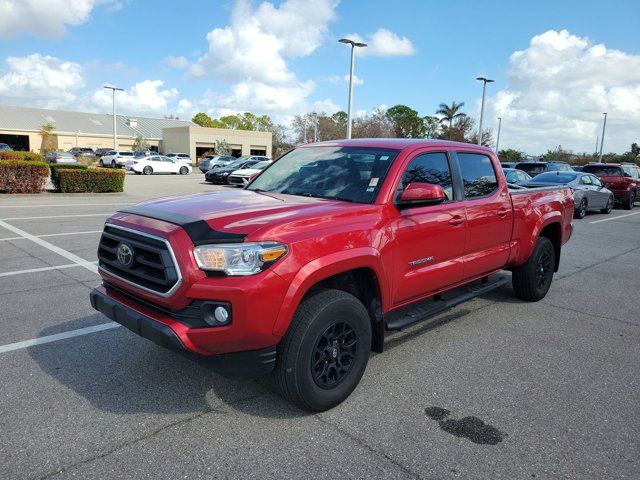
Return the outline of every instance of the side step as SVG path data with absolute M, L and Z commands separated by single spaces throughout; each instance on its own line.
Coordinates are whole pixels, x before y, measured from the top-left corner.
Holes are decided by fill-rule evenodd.
M 509 281 L 509 277 L 502 275 L 475 285 L 460 295 L 444 300 L 440 296 L 436 296 L 434 301 L 426 304 L 423 302 L 418 306 L 408 312 L 404 315 L 385 322 L 387 330 L 400 330 L 413 324 L 427 319 L 455 306 L 500 287 L 504 285 Z

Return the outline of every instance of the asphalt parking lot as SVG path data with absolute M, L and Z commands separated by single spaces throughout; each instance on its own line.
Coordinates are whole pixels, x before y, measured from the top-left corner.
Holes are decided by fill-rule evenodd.
M 89 306 L 89 290 L 100 281 L 96 271 L 96 247 L 104 219 L 119 208 L 148 198 L 224 188 L 204 184 L 202 175 L 196 172 L 188 176 L 128 176 L 124 194 L 90 195 L 21 195 L 0 197 L 0 478 L 379 478 L 639 478 L 640 467 L 640 210 L 614 210 L 611 215 L 591 214 L 575 223 L 574 235 L 562 253 L 561 268 L 546 299 L 533 305 L 516 300 L 508 286 L 446 312 L 436 327 L 420 325 L 388 337 L 384 354 L 373 354 L 361 384 L 347 402 L 328 412 L 312 416 L 293 408 L 274 393 L 269 379 L 230 380 L 213 373 L 207 366 L 170 353 L 110 322 Z

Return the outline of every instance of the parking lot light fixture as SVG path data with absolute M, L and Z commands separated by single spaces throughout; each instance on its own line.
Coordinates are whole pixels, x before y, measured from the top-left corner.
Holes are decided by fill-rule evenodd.
M 477 144 L 480 145 L 482 144 L 482 134 L 483 118 L 485 101 L 486 85 L 488 83 L 493 83 L 494 80 L 483 77 L 477 77 L 476 80 L 483 82 L 483 89 L 481 107 L 480 119 L 479 124 L 478 137 Z
M 107 89 L 112 90 L 113 99 L 112 101 L 113 129 L 113 146 L 114 150 L 117 149 L 117 138 L 116 115 L 116 91 L 124 91 L 124 89 L 113 86 L 109 86 L 105 85 L 104 88 Z
M 351 47 L 350 68 L 349 85 L 348 106 L 348 110 L 346 138 L 351 140 L 352 122 L 352 108 L 353 90 L 354 70 L 354 66 L 355 48 L 358 47 L 362 48 L 367 46 L 367 44 L 361 42 L 357 42 L 347 38 L 343 38 L 338 41 L 341 43 L 349 44 Z
M 599 158 L 599 162 L 602 162 L 603 154 L 603 146 L 605 133 L 607 117 L 607 112 L 603 112 L 604 117 L 602 133 L 600 141 L 601 141 L 600 146 Z

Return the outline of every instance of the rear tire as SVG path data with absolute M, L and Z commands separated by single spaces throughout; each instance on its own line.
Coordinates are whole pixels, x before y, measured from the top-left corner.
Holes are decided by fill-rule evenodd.
M 184 175 L 188 174 L 188 168 L 184 166 L 179 169 L 179 171 L 180 175 Z
M 355 297 L 343 291 L 328 289 L 304 300 L 298 308 L 287 332 L 278 346 L 278 352 L 274 375 L 276 384 L 282 396 L 302 409 L 310 411 L 325 411 L 339 404 L 347 398 L 357 386 L 366 368 L 371 347 L 372 332 L 370 318 L 363 304 Z
M 539 237 L 532 253 L 526 262 L 522 265 L 513 269 L 512 274 L 512 283 L 515 294 L 518 298 L 528 301 L 538 301 L 545 297 L 551 285 L 555 266 L 555 250 L 551 241 L 545 237 Z
M 99 166 L 103 168 L 105 167 L 104 163 L 102 159 L 100 159 L 99 164 Z
M 575 209 L 574 214 L 574 218 L 581 219 L 583 219 L 586 215 L 588 206 L 587 201 L 587 200 L 583 198 L 577 208 Z
M 153 171 L 152 167 L 148 166 L 145 166 L 143 170 L 143 173 L 146 175 L 150 175 L 154 172 Z
M 112 160 L 111 163 L 111 168 L 115 168 L 114 169 L 116 168 L 116 164 L 115 160 Z
M 614 202 L 613 196 L 611 196 L 608 201 L 607 206 L 603 209 L 601 211 L 602 214 L 610 214 L 613 208 Z
M 625 201 L 624 208 L 626 210 L 630 210 L 634 208 L 635 201 L 636 195 L 636 191 L 631 191 L 629 197 L 626 203 Z

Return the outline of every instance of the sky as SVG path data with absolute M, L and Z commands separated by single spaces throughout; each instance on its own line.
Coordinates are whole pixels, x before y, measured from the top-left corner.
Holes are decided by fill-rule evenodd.
M 355 71 L 354 114 L 363 115 L 380 106 L 408 105 L 423 115 L 433 115 L 440 103 L 465 102 L 463 112 L 478 118 L 482 88 L 476 77 L 484 75 L 496 81 L 488 85 L 484 125 L 497 130 L 497 117 L 503 117 L 499 148 L 513 148 L 537 155 L 557 146 L 576 152 L 593 152 L 602 128 L 602 112 L 608 112 L 604 151 L 625 152 L 632 142 L 640 142 L 640 40 L 637 20 L 640 16 L 639 1 L 449 1 L 315 0 L 255 1 L 49 0 L 0 0 L 0 104 L 99 112 L 111 112 L 111 95 L 102 88 L 106 83 L 126 89 L 118 95 L 118 111 L 130 115 L 191 117 L 200 110 L 214 116 L 246 111 L 270 115 L 276 122 L 290 122 L 294 115 L 312 111 L 330 113 L 346 109 L 350 48 L 337 40 L 345 36 L 370 44 L 357 52 Z

